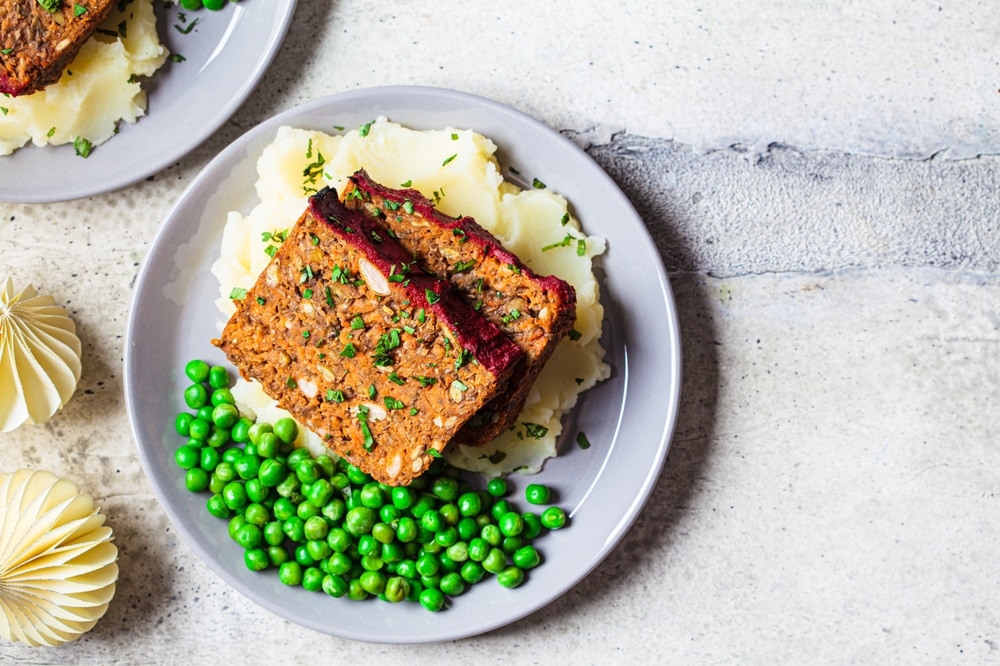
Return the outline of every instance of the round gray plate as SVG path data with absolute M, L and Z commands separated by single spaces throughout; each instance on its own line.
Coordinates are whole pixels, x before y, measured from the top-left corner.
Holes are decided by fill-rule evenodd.
M 160 230 L 140 274 L 128 326 L 125 359 L 126 402 L 142 463 L 156 494 L 183 538 L 223 579 L 258 604 L 298 624 L 333 635 L 372 642 L 411 643 L 451 640 L 498 628 L 534 612 L 571 588 L 612 550 L 636 518 L 660 474 L 676 418 L 680 379 L 680 340 L 675 304 L 661 260 L 640 218 L 617 186 L 589 157 L 565 138 L 529 117 L 500 104 L 458 92 L 420 87 L 389 87 L 354 91 L 331 96 L 283 113 L 248 132 L 212 161 L 181 197 Z M 354 602 L 281 585 L 275 572 L 251 573 L 244 568 L 241 548 L 229 539 L 225 522 L 211 517 L 204 508 L 206 496 L 187 492 L 172 454 L 181 442 L 173 430 L 174 416 L 183 408 L 184 364 L 195 357 L 225 364 L 224 356 L 210 344 L 223 323 L 213 303 L 219 292 L 211 270 L 228 210 L 249 211 L 255 203 L 255 161 L 281 125 L 332 131 L 335 126 L 355 128 L 381 115 L 414 129 L 472 128 L 497 143 L 501 165 L 516 168 L 524 179 L 538 178 L 568 199 L 587 233 L 606 237 L 609 249 L 602 259 L 602 302 L 605 307 L 604 342 L 613 377 L 586 393 L 566 420 L 559 453 L 534 480 L 548 484 L 572 519 L 568 528 L 541 536 L 536 543 L 545 561 L 519 589 L 507 590 L 490 581 L 475 586 L 444 612 L 433 614 L 412 603 Z M 582 450 L 574 440 L 582 430 L 592 445 Z M 514 477 L 521 498 L 527 478 Z
M 71 200 L 120 189 L 159 171 L 191 151 L 221 126 L 238 108 L 260 80 L 279 47 L 293 15 L 297 0 L 250 0 L 240 3 L 229 3 L 223 11 L 202 10 L 186 12 L 187 25 L 178 20 L 179 5 L 166 9 L 161 2 L 155 3 L 161 40 L 172 53 L 183 55 L 185 62 L 168 62 L 143 85 L 148 94 L 147 114 L 133 124 L 121 123 L 119 133 L 93 151 L 86 160 L 75 155 L 72 145 L 37 147 L 30 144 L 0 159 L 0 202 L 37 203 Z M 187 34 L 181 34 L 174 25 L 188 26 L 196 17 L 199 23 Z

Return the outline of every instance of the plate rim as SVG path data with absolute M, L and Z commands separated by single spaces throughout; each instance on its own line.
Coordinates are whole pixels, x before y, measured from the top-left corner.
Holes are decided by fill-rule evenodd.
M 214 573 L 233 589 L 268 611 L 294 623 L 321 633 L 364 642 L 390 644 L 418 644 L 462 639 L 489 632 L 516 622 L 548 605 L 566 593 L 597 568 L 618 545 L 640 514 L 660 477 L 675 429 L 679 413 L 682 372 L 682 349 L 677 308 L 667 273 L 648 229 L 635 208 L 611 177 L 585 152 L 564 136 L 533 117 L 505 104 L 477 95 L 452 89 L 417 85 L 402 85 L 359 88 L 324 96 L 283 111 L 258 124 L 232 142 L 202 169 L 176 200 L 151 242 L 138 277 L 128 318 L 123 356 L 125 400 L 130 424 L 146 477 L 156 491 L 157 500 L 184 541 Z M 564 581 L 556 592 L 516 613 L 466 631 L 409 640 L 347 632 L 316 622 L 307 622 L 285 614 L 265 595 L 254 589 L 249 589 L 218 565 L 210 552 L 188 532 L 179 516 L 161 495 L 162 490 L 150 472 L 149 461 L 140 440 L 132 398 L 133 380 L 131 371 L 136 323 L 134 315 L 147 275 L 148 259 L 166 234 L 173 218 L 202 187 L 207 187 L 206 174 L 213 174 L 256 140 L 292 119 L 357 98 L 375 98 L 384 95 L 405 96 L 420 95 L 456 99 L 468 104 L 513 116 L 538 128 L 572 147 L 595 178 L 602 179 L 619 205 L 633 216 L 645 243 L 658 259 L 653 267 L 668 326 L 670 375 L 664 385 L 670 392 L 660 432 L 650 435 L 654 462 L 638 486 L 633 500 L 602 547 L 592 558 Z

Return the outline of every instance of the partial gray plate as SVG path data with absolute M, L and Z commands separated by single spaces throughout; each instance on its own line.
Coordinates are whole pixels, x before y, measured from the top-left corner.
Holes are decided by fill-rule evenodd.
M 139 277 L 128 326 L 124 369 L 127 407 L 142 463 L 160 502 L 187 543 L 229 584 L 263 607 L 298 624 L 333 635 L 370 642 L 413 643 L 452 640 L 498 628 L 534 612 L 566 592 L 604 559 L 634 522 L 656 482 L 664 461 L 677 414 L 680 378 L 680 338 L 675 306 L 663 265 L 641 219 L 616 185 L 588 156 L 564 137 L 529 117 L 501 104 L 459 92 L 419 87 L 390 87 L 358 90 L 331 96 L 283 113 L 245 134 L 211 162 L 180 198 L 157 235 Z M 171 424 L 183 407 L 184 364 L 195 357 L 222 364 L 226 359 L 208 342 L 221 331 L 221 318 L 213 303 L 219 291 L 211 272 L 228 210 L 249 211 L 255 203 L 255 161 L 281 125 L 330 131 L 337 126 L 355 128 L 381 115 L 415 129 L 469 128 L 489 136 L 499 147 L 501 165 L 515 167 L 528 183 L 535 177 L 566 197 L 587 233 L 606 237 L 609 249 L 602 259 L 602 301 L 605 307 L 604 342 L 613 377 L 583 395 L 576 409 L 567 416 L 559 454 L 533 479 L 549 485 L 571 518 L 570 526 L 536 540 L 545 561 L 519 589 L 507 590 L 492 582 L 477 584 L 444 612 L 433 614 L 412 603 L 355 602 L 282 586 L 274 572 L 251 573 L 245 569 L 241 549 L 228 536 L 225 522 L 211 517 L 204 508 L 205 496 L 187 492 L 172 454 L 180 443 Z M 582 450 L 574 439 L 582 430 L 592 445 Z M 515 478 L 517 487 L 522 490 L 529 478 Z
M 167 8 L 160 2 L 155 3 L 161 40 L 172 53 L 184 56 L 184 62 L 168 62 L 143 85 L 148 94 L 147 114 L 133 124 L 121 123 L 119 133 L 95 149 L 86 160 L 75 155 L 72 145 L 37 147 L 30 144 L 0 159 L 0 202 L 39 203 L 72 200 L 120 189 L 160 171 L 198 146 L 235 112 L 260 80 L 278 49 L 290 23 L 297 0 L 248 0 L 229 4 L 221 11 L 198 10 L 186 13 L 186 25 L 178 19 L 179 5 Z M 199 23 L 187 34 L 182 34 L 174 25 L 188 26 L 196 18 Z

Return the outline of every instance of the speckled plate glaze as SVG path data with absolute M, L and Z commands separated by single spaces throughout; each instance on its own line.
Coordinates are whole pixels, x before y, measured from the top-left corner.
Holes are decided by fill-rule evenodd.
M 253 90 L 271 62 L 289 26 L 297 0 L 250 0 L 229 4 L 221 11 L 200 10 L 186 13 L 185 25 L 178 20 L 179 5 L 166 8 L 163 3 L 155 2 L 160 38 L 172 53 L 184 56 L 184 62 L 168 62 L 142 86 L 148 95 L 147 113 L 134 124 L 120 123 L 120 133 L 96 148 L 86 160 L 75 155 L 72 145 L 38 147 L 30 144 L 0 159 L 0 201 L 16 203 L 40 203 L 71 200 L 117 190 L 160 171 L 198 146 L 227 120 Z M 188 26 L 196 18 L 199 23 L 185 35 L 173 26 Z
M 680 380 L 680 340 L 675 304 L 662 263 L 641 219 L 616 185 L 588 156 L 564 137 L 533 119 L 501 104 L 459 92 L 419 87 L 392 87 L 357 90 L 327 97 L 279 115 L 245 134 L 211 162 L 181 197 L 160 230 L 140 274 L 128 326 L 125 360 L 126 402 L 142 463 L 160 502 L 187 543 L 229 584 L 263 607 L 298 624 L 333 635 L 370 642 L 417 643 L 459 639 L 504 626 L 538 610 L 573 587 L 608 555 L 635 520 L 660 474 L 676 419 Z M 211 272 L 228 210 L 249 211 L 255 203 L 255 161 L 281 125 L 331 131 L 336 126 L 357 127 L 381 115 L 415 129 L 471 128 L 493 139 L 502 165 L 515 167 L 529 184 L 536 177 L 568 199 L 587 233 L 606 236 L 609 248 L 601 263 L 602 302 L 605 307 L 604 342 L 613 377 L 583 395 L 576 409 L 567 417 L 559 454 L 533 479 L 553 487 L 557 502 L 571 515 L 568 528 L 541 536 L 536 543 L 545 560 L 519 589 L 508 590 L 488 581 L 474 586 L 444 611 L 433 615 L 415 603 L 352 602 L 281 585 L 275 572 L 252 573 L 245 569 L 241 548 L 229 539 L 225 522 L 211 517 L 204 508 L 206 496 L 188 493 L 172 455 L 179 443 L 172 426 L 176 413 L 183 409 L 184 364 L 193 357 L 224 364 L 224 356 L 210 344 L 224 323 L 213 302 L 219 292 Z M 582 450 L 574 440 L 582 430 L 592 445 Z M 529 480 L 515 477 L 521 491 Z

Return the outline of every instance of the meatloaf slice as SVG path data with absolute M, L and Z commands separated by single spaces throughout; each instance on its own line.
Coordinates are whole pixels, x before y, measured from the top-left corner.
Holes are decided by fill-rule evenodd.
M 368 217 L 344 207 L 333 190 L 325 189 L 313 196 L 306 211 L 293 227 L 252 289 L 238 303 L 217 344 L 246 378 L 257 379 L 271 397 L 325 441 L 332 450 L 386 484 L 403 485 L 422 473 L 468 420 L 503 388 L 522 353 L 512 341 L 455 295 L 448 282 L 423 273 L 409 254 Z
M 46 10 L 38 0 L 0 0 L 0 92 L 14 96 L 30 94 L 58 81 L 63 71 L 72 61 L 83 44 L 109 15 L 115 4 L 114 0 L 80 0 L 55 2 L 54 11 Z
M 503 247 L 499 241 L 470 217 L 452 218 L 436 210 L 431 202 L 415 190 L 387 188 L 375 182 L 362 169 L 348 179 L 340 196 L 347 207 L 364 211 L 410 252 L 431 272 L 449 280 L 473 307 L 510 337 L 524 353 L 524 360 L 503 392 L 495 398 L 460 431 L 455 441 L 472 446 L 484 445 L 514 424 L 539 373 L 559 342 L 574 327 L 576 316 L 576 295 L 572 286 L 555 276 L 539 276 Z

